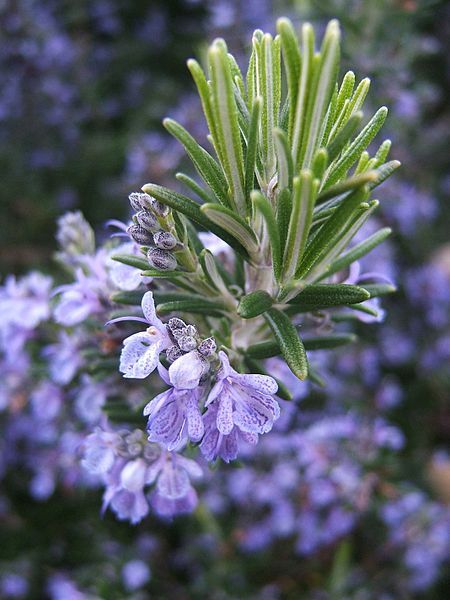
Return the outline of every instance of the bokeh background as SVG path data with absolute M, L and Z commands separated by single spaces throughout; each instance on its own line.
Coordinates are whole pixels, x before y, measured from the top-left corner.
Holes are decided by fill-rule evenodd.
M 368 110 L 386 104 L 391 111 L 384 132 L 393 142 L 392 157 L 402 161 L 402 170 L 380 188 L 380 222 L 396 231 L 377 260 L 400 287 L 397 294 L 383 304 L 388 312 L 384 323 L 365 331 L 359 346 L 342 352 L 328 368 L 335 403 L 347 411 L 367 403 L 368 410 L 385 415 L 403 436 L 403 445 L 396 458 L 387 460 L 384 468 L 426 495 L 420 500 L 438 523 L 445 523 L 450 495 L 450 460 L 447 453 L 450 435 L 450 242 L 447 235 L 450 227 L 450 5 L 444 0 L 319 0 L 315 1 L 223 0 L 0 0 L 0 272 L 22 274 L 35 267 L 52 274 L 56 218 L 68 210 L 80 209 L 102 239 L 106 219 L 128 217 L 127 195 L 149 180 L 175 187 L 174 174 L 184 161 L 181 147 L 165 133 L 159 121 L 170 114 L 200 138 L 205 128 L 185 61 L 190 55 L 201 59 L 207 43 L 217 36 L 225 37 L 232 52 L 243 60 L 253 28 L 273 31 L 277 16 L 287 15 L 297 24 L 309 19 L 320 33 L 330 18 L 338 17 L 343 29 L 343 68 L 372 79 Z M 261 542 L 266 510 L 262 509 L 258 534 L 246 541 L 246 522 L 235 516 L 243 501 L 237 496 L 231 507 L 234 525 L 217 534 L 217 524 L 208 513 L 166 524 L 150 519 L 134 528 L 98 514 L 100 492 L 57 488 L 44 502 L 31 495 L 9 475 L 5 475 L 0 546 L 0 597 L 37 598 L 245 598 L 447 598 L 450 590 L 444 562 L 446 551 L 433 555 L 433 536 L 420 538 L 407 570 L 401 564 L 392 570 L 370 552 L 379 537 L 376 525 L 371 529 L 370 514 L 363 527 L 336 533 L 329 545 L 317 544 L 291 555 L 276 536 Z M 311 392 L 300 407 L 310 422 L 331 415 L 329 392 Z M 406 509 L 386 517 L 387 527 L 398 532 L 403 526 Z M 391 578 L 392 596 L 379 582 Z M 259 502 L 248 492 L 247 503 Z M 416 570 L 417 578 L 404 575 Z

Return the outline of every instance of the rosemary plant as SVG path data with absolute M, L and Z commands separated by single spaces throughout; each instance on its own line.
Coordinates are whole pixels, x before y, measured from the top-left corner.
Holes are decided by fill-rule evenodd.
M 299 38 L 291 22 L 285 18 L 278 20 L 276 38 L 259 30 L 254 32 L 248 69 L 244 75 L 222 39 L 216 39 L 209 48 L 207 75 L 195 59 L 187 64 L 197 87 L 209 131 L 210 150 L 203 147 L 178 123 L 171 119 L 164 120 L 165 128 L 182 143 L 200 178 L 200 182 L 181 172 L 176 177 L 189 189 L 187 196 L 150 182 L 143 187 L 143 194 L 133 194 L 130 199 L 136 213 L 128 233 L 140 246 L 144 256 L 116 255 L 114 259 L 141 270 L 143 275 L 154 278 L 157 313 L 184 315 L 201 326 L 229 356 L 239 370 L 255 369 L 263 373 L 262 359 L 281 354 L 293 373 L 300 379 L 316 375 L 309 370 L 306 349 L 334 347 L 352 340 L 352 336 L 333 333 L 334 323 L 360 315 L 376 315 L 371 299 L 395 290 L 389 283 L 376 281 L 360 286 L 349 276 L 353 264 L 391 234 L 386 227 L 351 246 L 352 239 L 380 204 L 371 194 L 400 164 L 397 160 L 387 161 L 391 143 L 386 139 L 372 155 L 367 149 L 387 118 L 387 108 L 381 107 L 361 129 L 363 103 L 371 82 L 366 78 L 357 83 L 351 70 L 339 81 L 340 31 L 338 21 L 330 21 L 318 51 L 312 26 L 304 23 Z M 201 241 L 198 230 L 214 233 L 229 246 L 229 270 Z M 328 323 L 328 335 L 303 337 L 298 330 L 307 331 L 312 321 L 317 329 L 317 318 Z M 134 302 L 140 295 L 121 293 L 113 297 L 117 302 Z
M 240 442 L 256 443 L 259 435 L 270 431 L 281 410 L 276 396 L 287 399 L 292 396 L 284 383 L 267 372 L 265 359 L 279 355 L 298 379 L 322 383 L 320 375 L 308 365 L 307 350 L 332 348 L 351 342 L 355 337 L 337 325 L 344 320 L 379 320 L 377 297 L 395 290 L 391 283 L 373 273 L 360 275 L 357 261 L 391 233 L 386 227 L 352 245 L 352 240 L 379 204 L 371 192 L 399 166 L 398 161 L 386 162 L 391 143 L 386 139 L 372 156 L 367 149 L 386 119 L 387 109 L 381 107 L 360 131 L 363 102 L 369 88 L 368 78 L 355 85 L 355 75 L 350 71 L 338 82 L 340 33 L 337 21 L 330 21 L 318 52 L 315 47 L 314 31 L 308 23 L 302 27 L 300 42 L 290 21 L 280 19 L 276 38 L 257 30 L 253 36 L 251 56 L 245 77 L 222 39 L 215 40 L 208 51 L 208 76 L 194 59 L 187 62 L 199 93 L 209 132 L 210 151 L 203 147 L 178 123 L 168 118 L 164 122 L 166 129 L 182 143 L 200 178 L 196 180 L 181 172 L 176 176 L 189 190 L 188 196 L 150 182 L 129 197 L 134 214 L 127 232 L 135 244 L 136 254 L 116 254 L 113 259 L 139 270 L 143 277 L 152 278 L 152 284 L 113 294 L 112 301 L 124 304 L 142 304 L 143 316 L 118 316 L 110 324 L 130 320 L 145 322 L 147 328 L 124 339 L 119 368 L 126 378 L 145 379 L 156 369 L 169 388 L 148 403 L 143 412 L 148 416 L 148 440 L 162 448 L 158 464 L 164 482 L 169 469 L 178 484 L 196 469 L 172 458 L 189 443 L 199 444 L 204 457 L 212 462 L 219 457 L 228 462 L 238 456 Z M 139 466 L 129 466 L 131 480 L 148 483 L 145 459 Z M 187 493 L 182 495 L 186 510 L 192 499 Z M 93 448 L 105 441 L 93 435 Z

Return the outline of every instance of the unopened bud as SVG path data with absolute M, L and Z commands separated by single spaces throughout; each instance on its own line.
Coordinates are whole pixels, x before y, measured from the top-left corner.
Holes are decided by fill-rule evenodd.
M 153 244 L 153 239 L 151 234 L 139 224 L 132 224 L 127 230 L 128 233 L 136 243 L 147 246 Z
M 132 208 L 137 212 L 146 209 L 150 209 L 152 204 L 152 198 L 148 194 L 141 192 L 134 192 L 129 195 L 129 201 Z
M 193 337 L 184 335 L 177 339 L 178 347 L 184 352 L 189 352 L 193 350 L 197 347 L 197 343 L 195 339 Z
M 185 322 L 181 319 L 177 317 L 172 317 L 174 318 L 170 318 L 168 322 L 168 326 L 172 333 L 173 333 L 177 330 L 181 330 L 185 328 L 186 326 Z
M 159 225 L 157 219 L 153 214 L 146 210 L 141 210 L 135 215 L 136 221 L 137 219 L 138 224 L 148 231 L 153 233 L 159 229 Z
M 214 354 L 217 348 L 217 345 L 215 339 L 214 340 L 213 336 L 202 341 L 198 347 L 198 349 L 199 353 L 203 355 L 204 357 L 208 357 Z
M 174 256 L 165 250 L 158 248 L 150 248 L 147 254 L 147 258 L 150 265 L 155 269 L 163 271 L 173 270 L 177 267 L 177 262 Z
M 198 336 L 198 332 L 195 326 L 190 324 L 188 326 L 187 324 L 184 330 L 184 334 L 188 336 L 194 337 Z
M 153 237 L 154 243 L 157 247 L 162 249 L 169 250 L 173 249 L 177 244 L 177 240 L 174 235 L 169 232 L 163 231 L 157 231 Z
M 167 359 L 170 363 L 172 363 L 177 359 L 183 355 L 182 351 L 179 347 L 174 345 L 174 346 L 169 347 L 166 351 L 166 355 Z
M 167 206 L 158 201 L 154 198 L 149 196 L 150 198 L 151 203 L 151 207 L 155 214 L 159 216 L 164 218 L 167 217 L 170 212 L 170 207 Z

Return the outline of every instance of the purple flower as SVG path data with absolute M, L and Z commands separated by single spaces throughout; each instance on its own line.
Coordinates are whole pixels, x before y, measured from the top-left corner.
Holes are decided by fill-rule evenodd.
M 129 591 L 134 591 L 144 586 L 151 578 L 151 572 L 147 564 L 141 560 L 136 559 L 127 562 L 122 569 L 122 578 L 125 588 Z
M 274 421 L 280 417 L 280 408 L 278 403 L 272 396 L 276 393 L 278 386 L 274 379 L 268 376 L 256 374 L 240 374 L 231 367 L 227 355 L 222 351 L 218 353 L 222 365 L 217 376 L 217 381 L 210 392 L 205 406 L 210 406 L 204 418 L 205 428 L 205 438 L 201 448 L 205 456 L 214 458 L 220 455 L 226 460 L 231 460 L 237 456 L 237 439 L 238 435 L 251 443 L 256 443 L 257 435 L 269 432 L 272 428 Z M 235 432 L 236 427 L 240 433 Z
M 125 378 L 132 378 L 143 379 L 150 375 L 156 367 L 159 361 L 159 356 L 160 352 L 169 347 L 171 343 L 165 324 L 156 316 L 155 308 L 152 291 L 148 291 L 143 297 L 141 306 L 145 318 L 137 317 L 120 317 L 108 322 L 108 324 L 126 320 L 133 320 L 147 323 L 149 326 L 145 331 L 134 334 L 126 338 L 123 342 L 123 347 L 120 360 L 120 370 L 124 375 Z
M 60 300 L 54 311 L 55 320 L 59 323 L 66 326 L 72 326 L 80 323 L 90 316 L 102 311 L 102 305 L 99 293 L 99 282 L 95 276 L 88 276 L 83 273 L 82 269 L 77 269 L 76 274 L 76 281 L 70 284 L 64 285 L 59 287 L 54 290 L 54 294 L 61 294 Z
M 191 485 L 190 478 L 196 479 L 202 477 L 202 470 L 196 462 L 174 453 L 163 452 L 157 462 L 148 469 L 148 483 L 156 482 L 156 488 L 151 498 L 152 507 L 161 517 L 172 517 L 176 515 L 192 511 L 195 507 L 197 503 L 197 494 Z
M 204 427 L 199 407 L 199 402 L 203 392 L 202 388 L 198 387 L 194 389 L 183 389 L 171 388 L 160 394 L 147 404 L 144 410 L 144 415 L 148 416 L 147 430 L 149 434 L 148 441 L 158 442 L 169 450 L 181 448 L 186 443 L 188 439 L 194 442 L 200 441 L 204 432 Z M 165 380 L 167 376 L 160 367 L 159 372 Z
M 106 431 L 97 428 L 94 433 L 90 434 L 86 439 L 84 445 L 84 457 L 81 462 L 82 466 L 90 473 L 98 475 L 107 473 L 113 467 L 115 460 L 117 450 L 121 442 L 120 435 L 114 432 Z
M 59 331 L 59 338 L 57 343 L 45 346 L 42 352 L 43 356 L 47 359 L 51 378 L 56 383 L 63 385 L 70 383 L 83 363 L 83 359 L 80 352 L 80 345 L 83 340 L 78 331 L 71 334 L 64 331 Z

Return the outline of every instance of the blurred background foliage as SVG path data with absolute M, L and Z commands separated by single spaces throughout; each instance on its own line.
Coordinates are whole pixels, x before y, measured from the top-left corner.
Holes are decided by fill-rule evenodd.
M 51 269 L 56 217 L 67 210 L 80 209 L 100 233 L 107 218 L 127 218 L 127 194 L 149 180 L 174 186 L 174 174 L 183 159 L 180 147 L 164 133 L 160 120 L 167 115 L 174 116 L 198 136 L 204 131 L 185 60 L 192 55 L 202 58 L 207 42 L 218 35 L 225 37 L 232 52 L 242 57 L 254 27 L 273 31 L 276 17 L 287 14 L 296 24 L 310 19 L 321 33 L 327 20 L 337 16 L 343 28 L 343 68 L 373 79 L 369 100 L 373 108 L 385 104 L 390 108 L 386 134 L 393 140 L 393 157 L 402 160 L 402 171 L 380 189 L 381 221 L 396 231 L 387 249 L 400 290 L 387 304 L 387 321 L 339 362 L 338 374 L 348 382 L 340 391 L 348 404 L 361 403 L 374 394 L 375 380 L 389 386 L 403 401 L 393 404 L 388 416 L 406 435 L 402 463 L 390 467 L 448 503 L 450 470 L 437 472 L 427 467 L 435 451 L 444 449 L 450 437 L 448 295 L 450 276 L 449 210 L 450 180 L 450 4 L 444 0 L 234 0 L 147 0 L 4 0 L 0 2 L 0 273 L 24 272 L 33 267 Z M 178 520 L 176 527 L 149 519 L 135 530 L 109 516 L 98 520 L 98 495 L 88 491 L 75 498 L 61 489 L 45 505 L 33 501 L 12 485 L 17 520 L 0 541 L 0 559 L 8 562 L 33 547 L 36 593 L 28 597 L 43 598 L 40 585 L 51 571 L 62 567 L 77 572 L 77 581 L 90 583 L 88 567 L 95 563 L 100 598 L 123 598 L 127 592 L 113 574 L 115 549 L 135 547 L 148 557 L 156 536 L 164 543 L 153 557 L 151 590 L 154 598 L 271 598 L 269 586 L 276 580 L 287 598 L 309 597 L 306 590 L 323 588 L 325 599 L 351 597 L 342 591 L 343 574 L 350 569 L 347 546 L 323 552 L 305 563 L 289 554 L 283 544 L 269 552 L 242 556 L 232 543 L 241 533 L 224 528 L 217 561 L 204 550 L 193 549 L 189 560 L 179 548 L 188 546 L 191 535 L 213 530 L 207 514 Z M 364 563 L 364 548 L 371 544 L 360 530 L 355 534 L 354 560 Z M 444 579 L 422 598 L 447 598 L 449 581 Z M 304 401 L 304 410 L 325 400 L 321 390 Z M 351 598 L 381 598 L 376 592 Z

